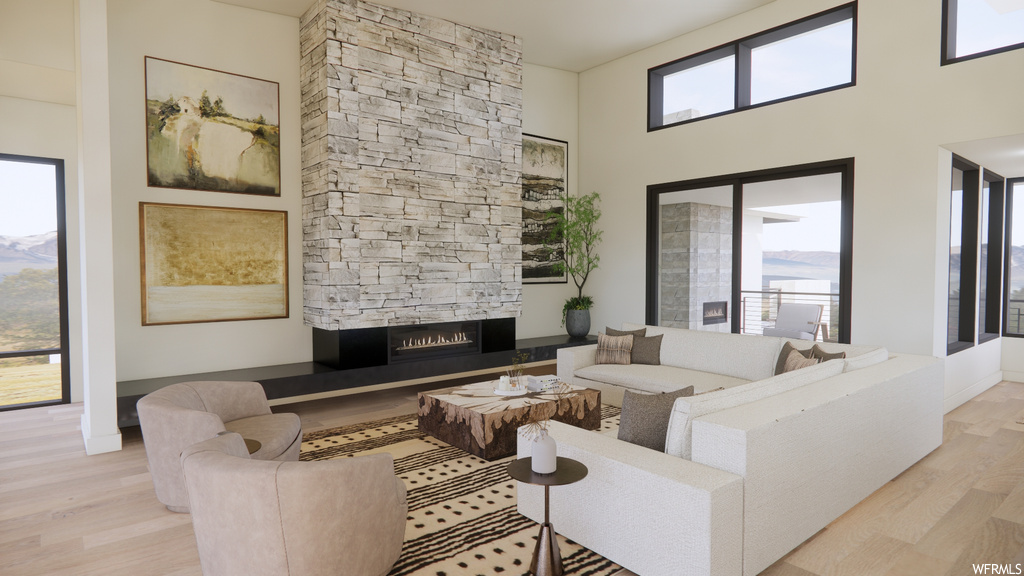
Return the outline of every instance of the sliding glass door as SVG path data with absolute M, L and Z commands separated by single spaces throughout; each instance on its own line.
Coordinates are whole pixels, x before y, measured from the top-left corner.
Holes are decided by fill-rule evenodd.
M 69 389 L 67 349 L 67 303 L 64 225 L 64 176 L 62 160 L 0 154 L 0 410 L 69 401 Z
M 816 340 L 849 342 L 852 223 L 852 160 L 831 162 L 657 185 L 648 188 L 648 258 L 647 323 L 668 326 L 759 335 L 777 324 L 779 309 L 793 303 L 821 314 L 810 330 Z

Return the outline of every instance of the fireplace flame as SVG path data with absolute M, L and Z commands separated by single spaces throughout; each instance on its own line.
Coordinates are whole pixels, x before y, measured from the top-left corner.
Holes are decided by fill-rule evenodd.
M 451 345 L 471 342 L 465 332 L 459 332 L 447 336 L 441 335 L 431 336 L 423 338 L 418 338 L 402 339 L 402 345 L 396 350 L 407 350 Z

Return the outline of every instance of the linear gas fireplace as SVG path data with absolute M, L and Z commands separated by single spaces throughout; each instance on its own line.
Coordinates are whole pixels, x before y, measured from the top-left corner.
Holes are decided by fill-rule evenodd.
M 480 321 L 468 321 L 408 326 L 388 327 L 389 349 L 389 363 L 413 361 L 419 359 L 480 353 L 479 329 Z
M 456 321 L 399 326 L 337 330 L 313 329 L 313 343 L 314 361 L 340 370 L 395 365 L 408 365 L 419 369 L 435 364 L 469 370 L 473 369 L 471 358 L 491 353 L 515 350 L 515 318 L 491 319 Z

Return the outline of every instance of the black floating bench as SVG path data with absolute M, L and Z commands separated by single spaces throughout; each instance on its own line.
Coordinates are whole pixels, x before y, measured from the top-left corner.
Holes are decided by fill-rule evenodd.
M 466 356 L 447 357 L 422 361 L 344 370 L 340 370 L 314 362 L 306 362 L 136 380 L 117 383 L 118 427 L 138 426 L 136 403 L 139 398 L 162 387 L 181 382 L 209 380 L 218 381 L 256 381 L 261 383 L 269 400 L 273 400 L 403 381 L 442 376 L 457 375 L 461 373 L 500 368 L 510 364 L 514 350 Z M 596 343 L 596 335 L 578 339 L 561 335 L 546 337 L 523 339 L 516 342 L 516 349 L 527 354 L 527 363 L 550 361 L 557 359 L 557 349 Z

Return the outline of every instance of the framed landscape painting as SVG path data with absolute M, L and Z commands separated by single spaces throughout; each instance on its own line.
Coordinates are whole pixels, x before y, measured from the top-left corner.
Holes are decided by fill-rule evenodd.
M 142 202 L 140 206 L 142 325 L 174 324 L 288 317 L 287 211 L 275 211 L 150 203 Z
M 279 87 L 277 83 L 146 56 L 145 61 L 147 150 L 148 185 L 154 187 L 172 188 L 280 196 Z
M 564 213 L 568 181 L 568 142 L 524 134 L 522 138 L 523 167 L 522 172 L 522 283 L 567 283 L 567 277 L 564 271 L 559 274 L 555 269 L 556 264 L 564 260 L 564 243 L 559 237 L 548 243 L 557 224 L 551 213 Z

